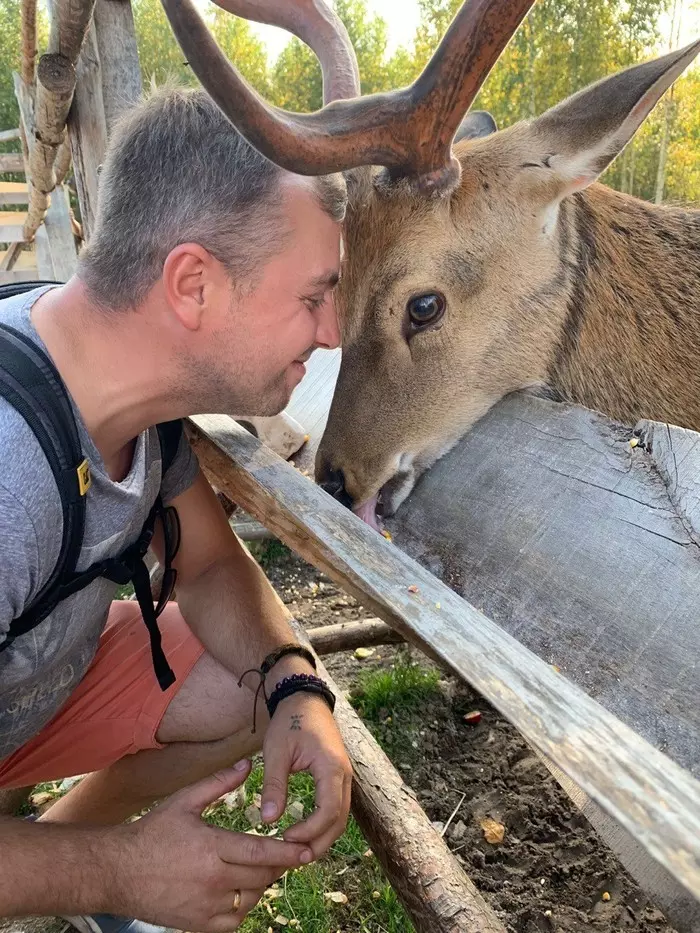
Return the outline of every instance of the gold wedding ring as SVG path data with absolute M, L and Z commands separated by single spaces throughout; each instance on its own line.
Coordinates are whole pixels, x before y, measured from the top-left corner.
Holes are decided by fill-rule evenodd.
M 235 913 L 239 910 L 241 903 L 242 898 L 241 891 L 236 889 L 234 893 L 232 905 L 232 912 Z

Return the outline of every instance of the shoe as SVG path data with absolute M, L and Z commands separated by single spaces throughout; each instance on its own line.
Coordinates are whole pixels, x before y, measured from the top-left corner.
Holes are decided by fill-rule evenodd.
M 66 917 L 62 918 L 72 925 L 80 933 L 175 933 L 166 927 L 153 925 L 136 919 L 127 919 L 105 914 L 97 914 L 99 915 Z

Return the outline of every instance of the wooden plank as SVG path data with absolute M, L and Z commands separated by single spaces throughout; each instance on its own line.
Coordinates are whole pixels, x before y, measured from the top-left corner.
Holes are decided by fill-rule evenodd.
M 691 775 L 636 734 L 559 673 L 394 546 L 384 540 L 288 464 L 281 461 L 225 416 L 202 416 L 192 419 L 195 449 L 214 484 L 276 533 L 284 542 L 335 579 L 367 607 L 424 649 L 435 653 L 500 710 L 535 747 L 552 760 L 612 816 L 693 895 L 700 898 L 700 785 Z
M 106 150 L 107 138 L 102 87 L 101 69 L 95 35 L 94 25 L 90 24 L 77 64 L 77 84 L 68 120 L 68 127 L 75 178 L 80 208 L 83 235 L 87 241 L 93 227 L 97 200 L 99 168 Z
M 3 256 L 0 265 L 0 272 L 11 272 L 19 258 L 22 249 L 22 243 L 14 243 L 9 245 L 9 247 Z
M 478 423 L 465 439 L 422 478 L 411 496 L 388 525 L 396 543 L 541 658 L 560 667 L 565 676 L 679 764 L 700 778 L 700 627 L 698 623 L 698 594 L 700 590 L 700 549 L 693 541 L 692 515 L 682 516 L 657 468 L 657 460 L 641 446 L 630 448 L 631 433 L 592 411 L 522 395 L 506 399 Z M 684 446 L 676 442 L 679 486 L 688 489 L 687 502 L 695 502 L 697 520 L 697 479 L 700 475 L 700 435 L 683 431 Z M 666 456 L 661 444 L 680 432 L 660 426 L 649 428 L 658 457 Z
M 106 129 L 108 138 L 116 121 L 124 110 L 138 101 L 142 92 L 140 68 L 132 9 L 130 0 L 97 0 L 94 11 L 94 24 L 98 53 L 101 66 L 102 88 Z
M 0 242 L 9 243 L 24 242 L 23 227 L 27 217 L 26 212 L 16 211 L 5 211 L 0 213 Z
M 6 273 L 0 271 L 0 284 L 16 283 L 36 280 L 39 276 L 36 269 L 29 270 L 23 269 L 15 269 Z
M 66 282 L 75 272 L 77 265 L 77 252 L 71 224 L 68 196 L 66 189 L 62 185 L 54 190 L 51 197 L 51 203 L 44 222 L 53 269 L 53 276 L 56 281 Z
M 21 135 L 19 128 L 4 130 L 0 131 L 0 143 L 2 143 L 16 139 L 20 139 Z
M 39 278 L 43 280 L 55 281 L 56 279 L 47 232 L 43 224 L 37 231 L 34 242 L 34 246 L 38 273 Z
M 0 153 L 0 173 L 24 173 L 24 163 L 22 155 L 19 153 Z
M 13 205 L 27 205 L 29 194 L 28 185 L 24 182 L 0 182 L 0 206 Z

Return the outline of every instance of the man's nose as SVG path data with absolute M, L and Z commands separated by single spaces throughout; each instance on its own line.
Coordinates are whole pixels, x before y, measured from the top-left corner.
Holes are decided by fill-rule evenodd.
M 316 481 L 321 488 L 335 499 L 348 508 L 352 508 L 352 500 L 345 487 L 345 480 L 342 470 L 333 470 L 326 462 L 322 462 L 317 466 L 316 473 Z
M 339 348 L 341 341 L 340 328 L 334 299 L 332 298 L 325 303 L 319 311 L 319 318 L 316 336 L 316 344 L 319 348 L 330 349 Z

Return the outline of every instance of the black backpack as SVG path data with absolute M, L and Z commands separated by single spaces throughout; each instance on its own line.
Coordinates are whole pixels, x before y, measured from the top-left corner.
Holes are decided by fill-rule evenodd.
M 179 534 L 176 511 L 171 507 L 165 508 L 159 495 L 137 540 L 117 557 L 104 560 L 79 573 L 76 569 L 84 534 L 86 495 L 91 484 L 89 465 L 81 450 L 79 436 L 67 390 L 49 357 L 34 343 L 18 331 L 0 322 L 0 393 L 23 417 L 37 438 L 52 470 L 61 500 L 63 516 L 63 534 L 59 556 L 50 578 L 21 616 L 12 620 L 6 639 L 0 645 L 1 652 L 18 637 L 30 631 L 48 617 L 58 603 L 102 576 L 121 585 L 132 582 L 149 635 L 155 673 L 163 691 L 176 680 L 162 649 L 157 619 L 174 587 L 175 571 L 170 565 L 176 553 Z M 154 608 L 148 571 L 144 558 L 152 539 L 156 521 L 161 518 L 167 548 L 161 597 Z M 156 425 L 160 442 L 163 476 L 174 460 L 183 430 L 181 420 Z M 62 284 L 56 282 L 32 281 L 0 286 L 0 300 L 46 285 Z

